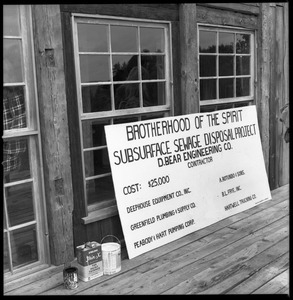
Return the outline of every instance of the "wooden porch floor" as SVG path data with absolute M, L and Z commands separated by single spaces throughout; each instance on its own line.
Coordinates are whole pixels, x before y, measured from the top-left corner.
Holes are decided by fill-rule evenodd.
M 88 282 L 79 281 L 79 287 L 74 290 L 66 290 L 63 285 L 62 266 L 49 268 L 38 273 L 37 278 L 33 275 L 4 285 L 4 295 L 74 295 L 149 294 L 285 294 L 289 295 L 289 184 L 271 192 L 273 199 L 248 210 L 228 218 L 130 260 L 122 259 L 122 270 L 118 273 L 110 276 L 105 275 Z

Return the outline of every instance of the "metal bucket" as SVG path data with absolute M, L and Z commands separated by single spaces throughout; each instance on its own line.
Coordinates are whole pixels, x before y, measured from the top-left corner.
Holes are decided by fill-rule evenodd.
M 107 235 L 102 239 L 101 244 L 102 255 L 103 267 L 103 271 L 104 275 L 109 275 L 114 274 L 120 271 L 121 269 L 121 246 L 120 242 L 118 238 L 112 235 Z M 109 238 L 107 237 L 112 237 L 116 239 L 119 243 L 113 242 L 109 242 L 103 243 L 104 239 Z

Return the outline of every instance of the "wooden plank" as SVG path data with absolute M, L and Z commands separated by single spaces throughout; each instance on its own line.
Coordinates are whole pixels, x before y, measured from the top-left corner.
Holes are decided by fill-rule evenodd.
M 289 77 L 288 79 L 289 74 L 288 41 L 288 2 L 282 7 L 277 7 L 277 17 L 279 22 L 283 21 L 276 30 L 278 31 L 277 37 L 282 38 L 280 42 L 282 45 L 282 52 L 278 60 L 281 68 L 282 76 L 282 80 L 280 83 L 280 87 L 282 91 L 282 97 L 280 101 L 279 107 L 281 108 L 287 103 L 289 103 Z M 280 145 L 279 153 L 280 151 L 280 161 L 278 166 L 279 176 L 279 186 L 289 183 L 289 143 L 285 143 L 284 138 L 285 130 L 285 126 L 281 125 L 280 142 L 279 147 Z M 278 44 L 278 38 L 277 39 Z
M 77 121 L 79 117 L 78 110 L 78 106 L 75 81 L 75 68 L 73 46 L 71 21 L 70 13 L 62 13 L 61 16 L 63 39 L 64 51 L 66 55 L 64 59 L 65 80 L 66 84 L 66 98 L 71 100 L 67 101 L 68 111 L 68 122 L 70 141 L 71 161 L 72 175 L 72 184 L 74 208 L 73 216 L 74 248 L 84 242 L 84 239 L 88 240 L 86 231 L 86 227 L 81 224 L 81 218 L 86 216 L 84 196 L 84 185 L 82 184 L 83 180 L 83 172 L 81 160 L 76 158 L 82 157 L 80 137 L 78 123 Z
M 204 290 L 202 293 L 207 294 L 249 294 L 272 278 L 281 273 L 288 268 L 289 260 L 289 252 L 285 252 L 289 250 L 289 239 L 287 238 L 253 257 L 242 265 L 239 270 L 232 274 L 226 279 Z
M 245 240 L 243 239 L 219 250 L 215 248 L 213 254 L 205 255 L 204 247 L 200 251 L 193 251 L 189 256 L 179 256 L 179 258 L 169 262 L 163 268 L 161 265 L 149 272 L 145 273 L 141 280 L 139 280 L 140 274 L 135 275 L 137 288 L 130 292 L 133 294 L 158 294 L 167 291 L 170 293 L 186 293 L 186 286 L 189 292 L 198 292 L 205 283 L 200 278 L 209 278 L 224 269 L 229 265 L 230 267 L 238 265 L 237 259 L 243 262 L 286 237 L 289 233 L 284 228 L 284 224 L 289 221 L 287 220 L 276 222 L 274 228 L 266 228 L 257 232 Z M 266 241 L 261 240 L 260 237 L 266 235 Z
M 184 246 L 184 249 L 180 249 L 174 250 L 170 253 L 162 255 L 158 260 L 148 262 L 147 264 L 136 267 L 136 273 L 133 273 L 133 279 L 130 275 L 128 271 L 127 276 L 129 280 L 128 285 L 121 281 L 121 277 L 117 276 L 111 280 L 111 285 L 104 287 L 103 292 L 108 293 L 115 293 L 119 289 L 123 290 L 123 293 L 131 292 L 132 293 L 147 293 L 158 292 L 160 291 L 158 283 L 162 278 L 167 276 L 163 274 L 173 274 L 178 269 L 182 269 L 189 268 L 190 264 L 197 263 L 196 266 L 200 265 L 205 262 L 207 254 L 209 257 L 209 263 L 213 257 L 215 260 L 220 254 L 225 255 L 227 248 L 223 241 L 228 240 L 232 244 L 231 248 L 235 248 L 236 243 L 240 244 L 240 247 L 243 247 L 243 241 L 239 239 L 239 232 L 235 231 L 231 231 L 227 228 L 225 228 L 220 232 L 218 232 L 219 238 L 211 237 L 211 242 L 200 245 L 201 240 L 191 244 Z M 253 223 L 250 228 L 247 229 L 245 236 L 247 235 L 255 241 L 265 234 L 266 230 L 271 230 L 274 234 L 277 228 L 270 229 L 264 228 L 256 232 L 252 231 L 254 227 Z M 97 285 L 81 293 L 82 294 L 96 294 L 102 286 Z M 149 290 L 148 287 L 153 285 L 153 281 L 156 281 L 156 286 L 158 286 L 158 290 Z M 280 226 L 280 222 L 283 231 L 284 222 L 289 222 L 282 219 L 273 226 Z M 162 282 L 163 286 L 170 284 L 172 285 L 174 279 L 173 277 L 167 282 Z M 134 280 L 137 281 L 136 287 L 140 285 L 140 287 L 133 290 L 131 290 Z M 278 236 L 279 239 L 282 235 L 281 233 Z M 222 244 L 222 248 L 218 247 Z M 200 260 L 194 259 L 195 257 Z
M 259 14 L 259 7 L 255 5 L 248 3 L 205 3 L 201 2 L 203 3 L 198 3 L 198 5 L 206 6 L 208 7 L 212 7 L 225 10 L 231 11 L 257 15 Z
M 72 180 L 71 176 L 69 142 L 67 116 L 67 104 L 65 90 L 65 82 L 61 25 L 59 5 L 32 5 L 33 13 L 35 50 L 39 108 L 40 116 L 40 125 L 44 166 L 44 177 L 47 206 L 50 248 L 52 263 L 58 265 L 67 261 L 73 260 L 74 256 L 73 248 L 72 215 L 73 207 Z
M 184 114 L 187 114 L 199 112 L 199 105 L 198 70 L 197 66 L 198 66 L 197 44 L 196 13 L 196 4 L 191 4 L 180 4 L 179 11 L 180 42 L 181 73 L 181 92 L 182 110 Z
M 178 13 L 178 4 L 171 4 L 173 3 L 165 4 L 120 4 L 116 3 L 114 4 L 77 4 L 61 5 L 61 11 L 64 12 L 76 13 L 95 14 L 100 14 L 105 15 L 126 17 L 141 18 L 159 20 L 163 20 L 178 21 L 179 18 Z
M 259 119 L 258 120 L 259 125 L 262 144 L 263 155 L 266 168 L 267 174 L 269 173 L 269 149 L 270 132 L 269 127 L 270 121 L 269 110 L 270 88 L 270 64 L 271 56 L 270 58 L 271 36 L 271 24 L 272 20 L 271 11 L 268 3 L 261 3 L 261 12 L 259 26 L 259 31 L 260 33 L 258 39 L 259 48 L 258 53 L 258 64 L 260 67 L 257 72 L 259 82 L 257 91 L 258 96 L 255 100 L 257 107 Z
M 282 288 L 288 288 L 289 286 L 289 269 L 287 269 L 287 270 L 280 274 L 275 277 L 258 289 L 251 294 L 272 294 L 277 292 Z
M 263 203 L 254 208 L 259 208 L 259 211 L 254 212 L 249 216 L 251 209 L 245 214 L 240 213 L 187 236 L 142 255 L 134 259 L 122 261 L 122 270 L 117 274 L 110 276 L 103 276 L 89 282 L 79 282 L 79 288 L 76 290 L 65 290 L 63 286 L 62 278 L 59 273 L 49 278 L 54 282 L 55 286 L 50 284 L 48 285 L 51 289 L 46 288 L 46 284 L 36 282 L 31 288 L 38 290 L 38 294 L 42 294 L 46 295 L 53 294 L 68 295 L 83 292 L 87 295 L 87 290 L 97 285 L 94 289 L 93 293 L 99 294 L 103 291 L 107 292 L 103 284 L 113 287 L 119 288 L 119 284 L 126 289 L 126 284 L 133 283 L 138 279 L 137 267 L 143 276 L 148 276 L 152 269 L 155 269 L 155 273 L 160 270 L 166 273 L 166 269 L 171 262 L 176 259 L 174 267 L 175 269 L 177 260 L 177 268 L 183 266 L 179 259 L 183 257 L 189 257 L 185 255 L 190 254 L 193 261 L 195 257 L 200 258 L 200 255 L 204 256 L 210 253 L 216 253 L 221 245 L 225 248 L 225 240 L 229 241 L 230 244 L 238 240 L 243 236 L 253 236 L 255 231 L 261 227 L 265 227 L 282 217 L 284 215 L 288 215 L 288 185 L 271 192 L 274 200 Z M 259 221 L 257 226 L 248 220 L 249 225 L 246 232 L 240 229 L 245 226 L 247 218 L 261 220 L 265 216 L 267 221 Z M 237 230 L 230 228 L 224 228 L 236 222 L 240 223 L 236 226 L 241 231 L 239 235 Z M 134 288 L 128 285 L 130 291 Z M 263 236 L 260 233 L 259 238 Z M 38 289 L 40 286 L 42 290 Z M 156 268 L 161 267 L 161 269 Z
M 197 4 L 197 22 L 202 23 L 218 25 L 224 25 L 242 27 L 248 29 L 257 29 L 258 24 L 258 20 L 257 16 L 251 15 L 247 15 L 242 13 L 236 12 L 231 13 L 231 11 L 227 11 L 209 7 L 205 7 Z

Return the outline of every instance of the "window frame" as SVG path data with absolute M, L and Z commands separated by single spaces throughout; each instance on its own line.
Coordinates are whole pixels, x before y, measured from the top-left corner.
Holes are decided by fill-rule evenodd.
M 257 51 L 256 34 L 256 30 L 250 30 L 245 28 L 233 26 L 227 26 L 211 24 L 201 23 L 197 23 L 197 38 L 198 50 L 197 50 L 199 82 L 199 96 L 200 94 L 200 83 L 201 79 L 217 79 L 216 90 L 216 99 L 204 100 L 199 100 L 200 109 L 202 107 L 212 108 L 210 107 L 214 106 L 218 106 L 230 104 L 234 107 L 234 105 L 238 105 L 245 104 L 251 105 L 255 101 L 256 89 L 255 89 L 257 77 L 256 55 Z M 237 34 L 246 34 L 250 35 L 250 54 L 237 54 L 235 50 L 233 53 L 219 53 L 218 47 L 216 47 L 216 53 L 200 53 L 199 48 L 199 42 L 200 30 L 215 32 L 217 33 L 217 46 L 218 46 L 218 41 L 219 33 L 225 32 Z M 230 76 L 219 76 L 219 65 L 218 61 L 220 56 L 231 56 L 236 57 L 241 55 L 250 56 L 250 75 L 236 75 L 236 61 L 233 65 L 234 70 L 234 74 Z M 234 81 L 238 78 L 250 78 L 250 95 L 246 96 L 236 97 L 236 83 L 234 84 L 235 88 L 233 97 L 225 98 L 219 98 L 219 78 L 233 78 Z M 211 55 L 216 57 L 216 76 L 212 76 L 200 77 L 200 55 Z
M 85 162 L 84 155 L 85 151 L 106 149 L 107 145 L 99 146 L 88 148 L 84 148 L 83 143 L 83 134 L 82 125 L 83 121 L 109 121 L 112 125 L 117 118 L 136 117 L 140 121 L 142 117 L 154 114 L 159 114 L 163 116 L 174 116 L 173 87 L 172 45 L 172 30 L 170 21 L 161 20 L 143 19 L 124 17 L 117 17 L 105 15 L 93 14 L 71 13 L 71 21 L 73 41 L 73 51 L 75 67 L 76 90 L 78 113 L 78 123 L 80 138 L 80 142 L 83 185 L 84 207 L 85 215 L 82 219 L 84 225 L 95 221 L 104 219 L 117 214 L 116 198 L 109 200 L 102 200 L 92 204 L 87 204 L 87 197 L 86 180 L 96 179 L 102 177 L 103 175 L 86 176 L 85 171 Z M 131 82 L 139 84 L 140 90 L 140 95 L 142 95 L 142 83 L 155 82 L 164 82 L 166 86 L 164 87 L 166 104 L 162 105 L 115 110 L 114 99 L 114 85 L 121 83 L 113 80 L 113 75 L 110 71 L 110 80 L 105 82 L 81 83 L 80 73 L 79 54 L 85 52 L 79 52 L 78 46 L 77 23 L 103 24 L 107 24 L 109 31 L 110 25 L 115 25 L 157 28 L 164 28 L 164 35 L 165 51 L 160 55 L 165 56 L 165 63 L 164 68 L 165 79 L 145 80 L 139 79 Z M 111 90 L 111 110 L 86 113 L 83 112 L 81 86 L 90 86 L 105 85 L 109 85 Z M 111 52 L 111 46 L 108 52 L 95 52 L 93 53 L 106 54 L 110 56 L 110 67 L 112 64 L 112 55 L 136 55 L 139 57 L 138 66 L 140 69 L 140 58 L 142 53 L 139 46 L 137 52 Z M 159 55 L 155 51 L 142 55 Z M 128 81 L 123 81 L 123 83 L 131 83 Z M 111 172 L 105 175 L 111 176 Z
M 20 25 L 20 35 L 13 36 L 9 35 L 7 36 L 3 34 L 3 39 L 17 39 L 22 41 L 22 48 L 23 78 L 22 82 L 3 83 L 3 88 L 7 87 L 20 86 L 24 87 L 24 92 L 26 119 L 26 127 L 17 129 L 3 130 L 2 138 L 4 142 L 14 139 L 27 138 L 28 153 L 30 172 L 30 178 L 22 180 L 18 180 L 7 183 L 3 182 L 3 193 L 4 207 L 3 211 L 6 221 L 6 228 L 2 231 L 7 234 L 7 238 L 9 258 L 9 270 L 3 274 L 6 280 L 13 278 L 19 274 L 25 274 L 33 272 L 34 268 L 46 264 L 50 264 L 47 217 L 46 210 L 43 172 L 42 155 L 42 148 L 40 132 L 40 125 L 38 112 L 37 89 L 34 54 L 32 16 L 31 5 L 18 5 L 19 9 Z M 13 226 L 9 226 L 5 190 L 7 188 L 30 182 L 32 185 L 32 192 L 34 212 L 34 220 Z M 36 244 L 38 257 L 37 261 L 15 268 L 12 264 L 12 250 L 9 232 L 30 226 L 35 224 L 37 241 Z

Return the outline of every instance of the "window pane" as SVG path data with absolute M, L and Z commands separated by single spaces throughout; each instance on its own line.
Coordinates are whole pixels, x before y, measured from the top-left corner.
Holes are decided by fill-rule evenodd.
M 76 25 L 78 30 L 79 50 L 81 52 L 108 52 L 108 45 L 107 30 L 108 26 L 106 25 L 92 24 L 82 24 L 80 23 Z
M 126 118 L 118 118 L 114 119 L 114 124 L 120 124 L 133 122 L 137 122 L 139 119 L 136 117 L 128 117 Z
M 35 225 L 34 225 L 16 230 L 11 233 L 12 256 L 12 258 L 14 267 L 18 266 L 22 266 L 22 265 L 31 263 L 38 260 L 37 246 L 36 235 L 36 230 Z
M 7 203 L 8 216 L 9 226 L 13 226 L 25 223 L 34 220 L 33 194 L 32 187 L 32 183 L 31 182 L 18 185 L 5 188 Z
M 111 25 L 111 42 L 112 52 L 136 52 L 138 51 L 137 34 L 137 27 Z
M 250 73 L 250 57 L 248 56 L 237 56 L 236 59 L 236 75 L 249 75 Z
M 112 66 L 113 74 L 113 80 L 116 81 L 134 80 L 138 80 L 138 68 L 137 70 L 138 62 L 138 56 L 136 55 L 132 56 L 128 55 L 114 55 L 112 56 L 113 68 Z
M 106 111 L 111 110 L 111 100 L 110 85 L 100 85 L 98 86 L 86 86 L 82 87 L 82 96 L 83 112 L 86 113 L 95 112 Z
M 107 55 L 80 55 L 80 66 L 81 78 L 81 82 L 85 83 L 86 82 L 95 82 L 108 81 L 110 80 L 109 65 L 109 56 Z
M 250 35 L 246 34 L 236 34 L 236 53 L 250 54 Z
M 19 36 L 20 34 L 20 29 L 19 10 L 18 5 L 4 5 L 3 8 L 3 35 L 14 36 Z
M 205 100 L 216 99 L 216 79 L 208 79 L 203 80 L 200 80 L 200 100 Z
M 140 32 L 141 51 L 146 52 L 144 51 L 151 52 L 164 52 L 164 29 L 160 28 L 142 28 L 141 27 Z
M 250 78 L 237 78 L 236 81 L 236 97 L 247 96 L 251 95 L 250 94 Z
M 83 142 L 83 147 L 86 148 L 101 146 L 106 145 L 106 142 L 104 128 L 105 125 L 109 125 L 111 123 L 108 121 L 93 121 L 89 120 L 91 121 L 84 121 L 82 122 Z
M 26 119 L 26 112 L 25 101 L 24 86 L 15 86 L 13 87 L 4 87 L 3 90 L 3 129 L 8 130 L 24 128 L 27 126 Z
M 2 162 L 4 173 L 4 183 L 8 183 L 29 178 L 31 177 L 30 169 L 29 154 L 28 142 L 26 138 L 20 139 L 11 139 L 3 143 L 3 164 Z
M 3 247 L 3 271 L 5 272 L 9 271 L 10 267 L 10 265 L 9 260 L 10 262 L 9 256 L 8 247 L 7 232 L 4 232 L 4 237 L 3 235 L 4 240 Z
M 200 55 L 200 77 L 216 76 L 216 56 L 206 55 Z
M 233 61 L 234 57 L 232 56 L 219 56 L 219 76 L 232 76 L 234 72 L 232 71 L 234 70 L 233 65 Z
M 21 41 L 19 40 L 10 40 L 4 39 L 3 42 L 3 67 L 4 83 L 5 83 L 23 82 L 23 67 L 22 48 Z
M 142 71 L 142 79 L 161 79 L 165 78 L 164 69 L 164 56 L 155 56 L 151 55 L 151 56 L 146 55 L 142 55 L 141 57 Z
M 234 34 L 233 33 L 229 33 L 221 32 L 219 34 L 219 53 L 233 53 L 234 38 Z
M 215 53 L 216 51 L 216 32 L 212 32 L 206 31 L 201 30 L 199 33 L 199 51 L 202 53 Z
M 219 98 L 229 98 L 234 96 L 233 89 L 233 83 L 234 79 L 233 78 L 229 78 L 227 79 L 219 79 Z
M 108 152 L 106 148 L 103 149 L 90 151 L 86 151 L 84 152 L 85 174 L 86 177 L 103 174 L 106 173 L 111 172 L 108 154 Z
M 152 106 L 162 105 L 166 104 L 165 89 L 165 83 L 161 82 L 154 82 L 150 83 L 144 83 L 142 84 L 143 94 L 143 107 Z
M 139 107 L 139 84 L 126 84 L 128 83 L 120 85 L 116 85 L 114 86 L 115 94 L 115 109 L 125 109 Z
M 92 180 L 87 180 L 86 183 L 87 203 L 88 205 L 107 200 L 115 199 L 115 195 L 112 177 L 111 176 L 107 176 L 105 177 Z

